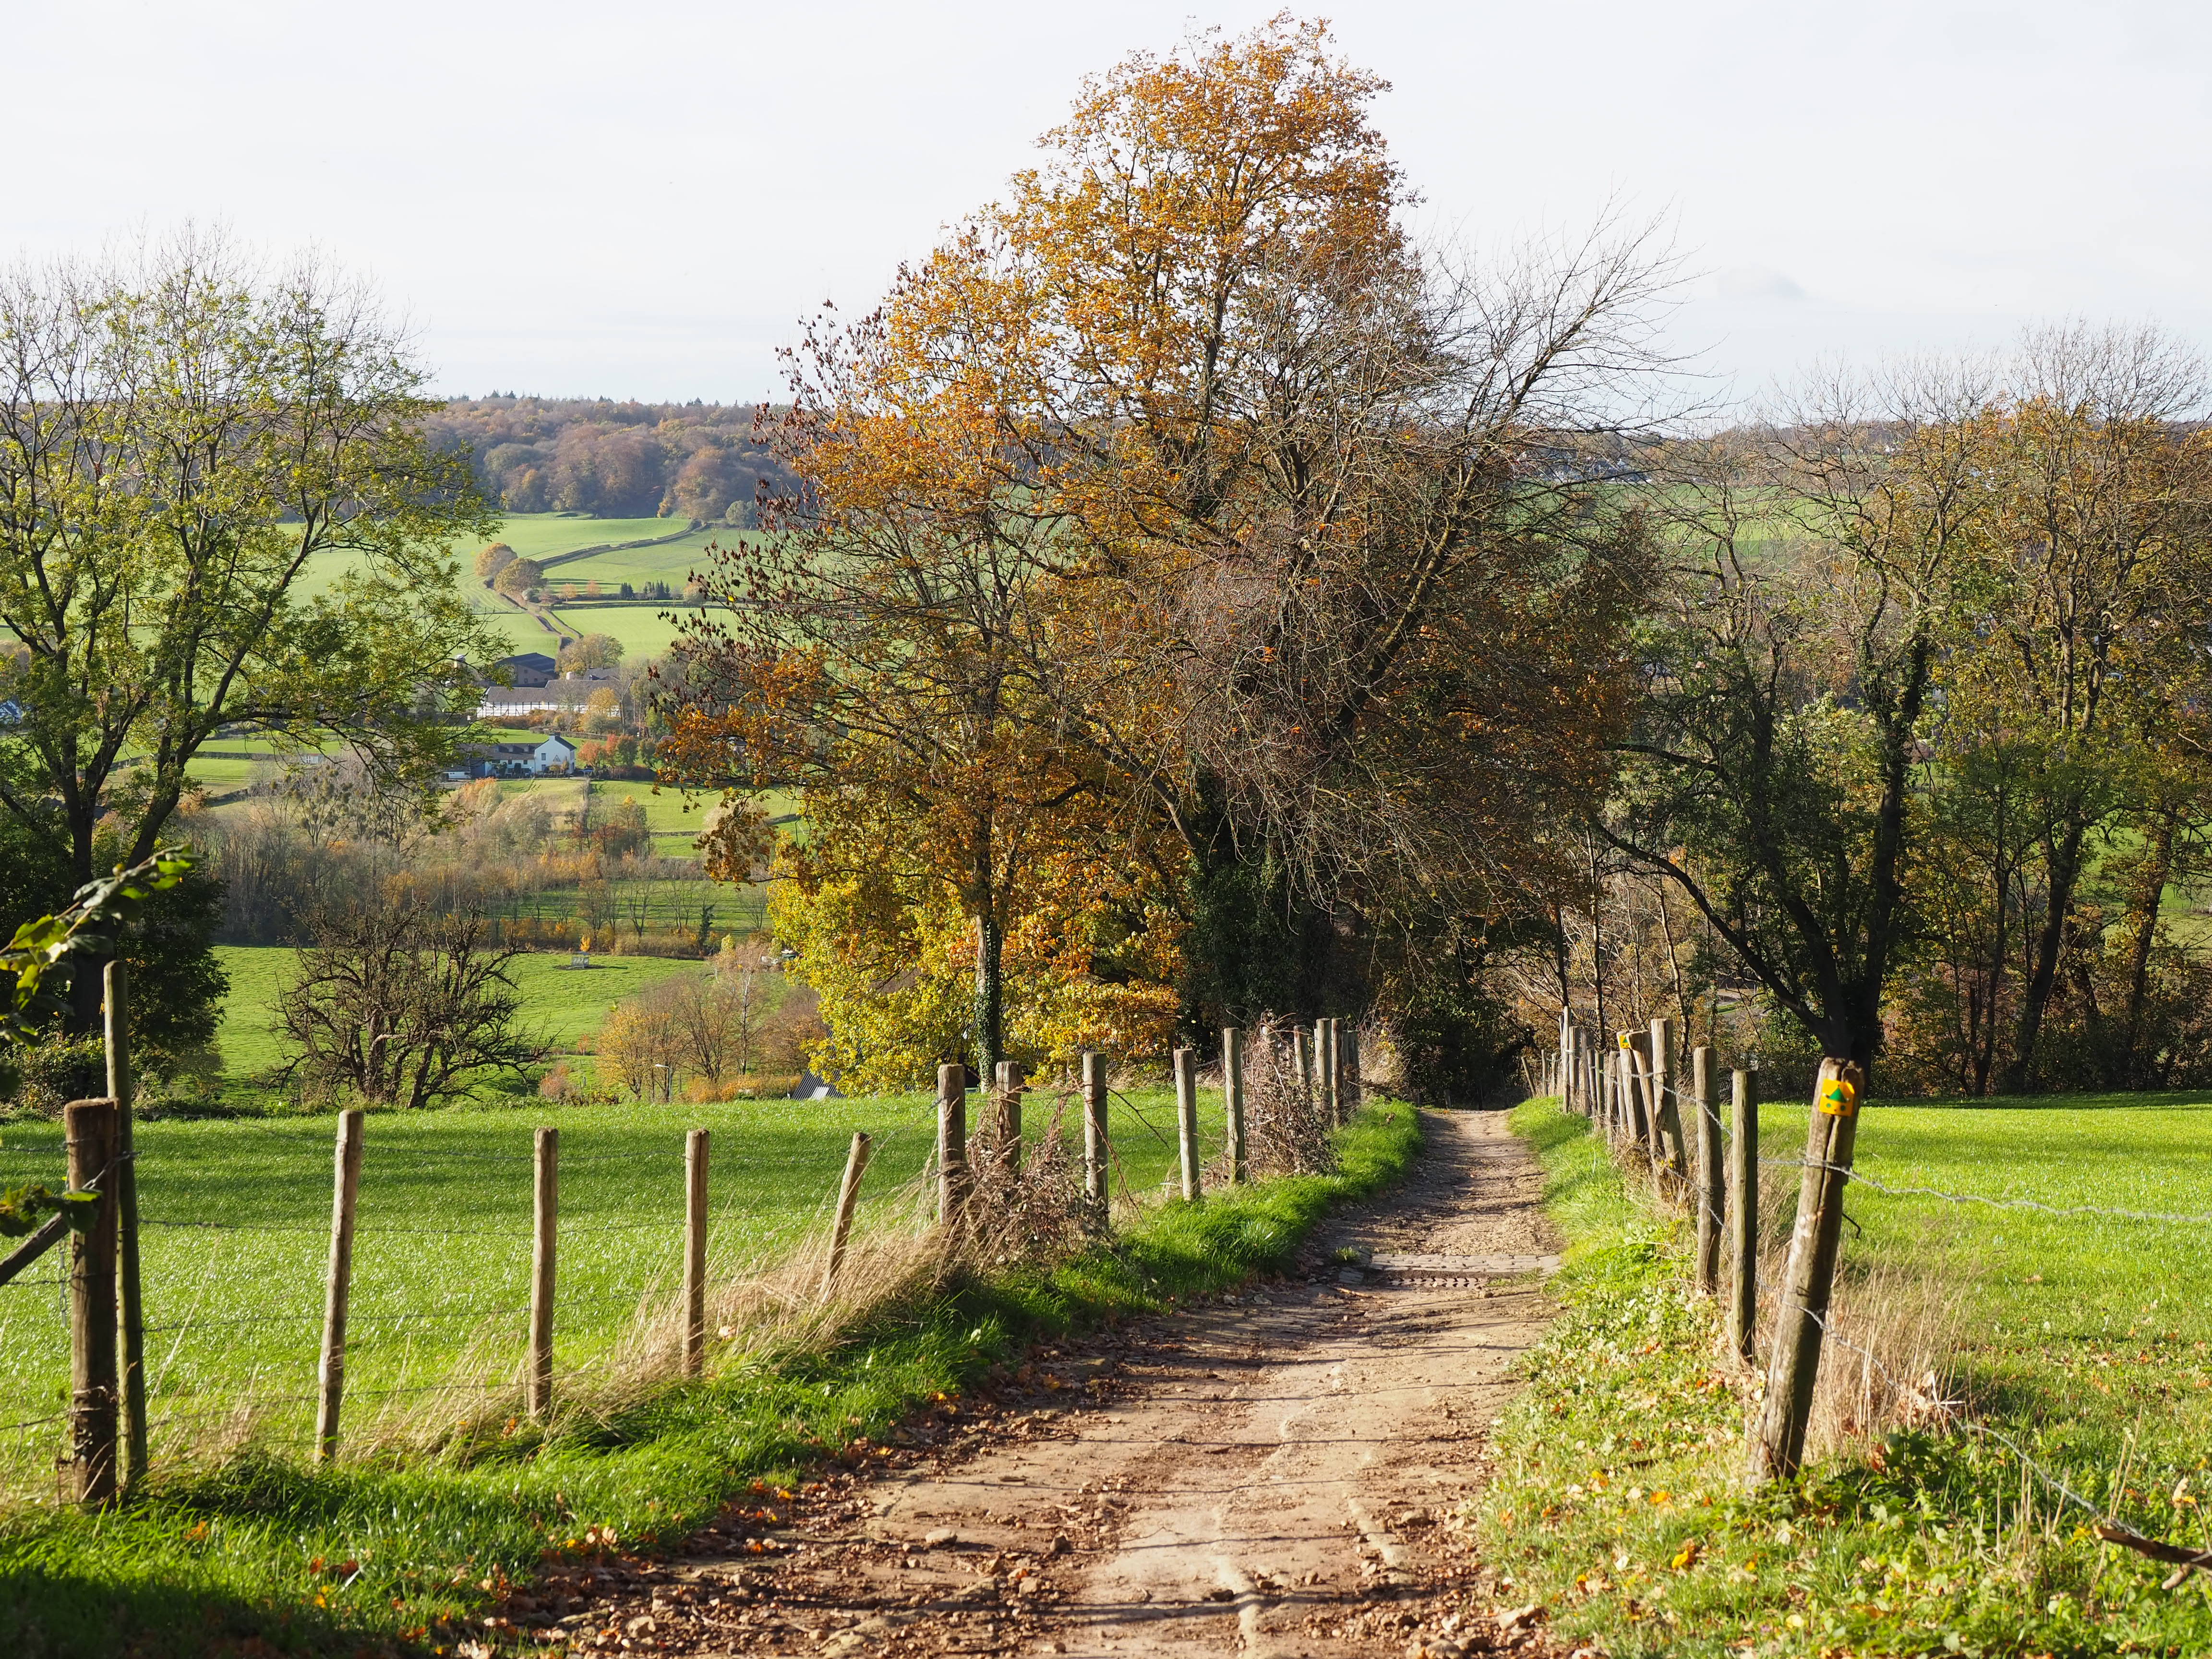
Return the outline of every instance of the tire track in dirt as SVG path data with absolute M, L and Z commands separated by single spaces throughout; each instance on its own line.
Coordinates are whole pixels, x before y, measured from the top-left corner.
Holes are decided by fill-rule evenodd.
M 996 1397 L 957 1402 L 911 1425 L 872 1467 L 733 1508 L 672 1560 L 586 1568 L 509 1603 L 499 1634 L 591 1652 L 875 1655 L 1061 1654 L 1105 1659 L 1187 1654 L 1283 1659 L 1545 1649 L 1533 1620 L 1492 1611 L 1510 1591 L 1491 1582 L 1453 1511 L 1483 1479 L 1486 1428 L 1511 1392 L 1505 1373 L 1551 1316 L 1540 1280 L 1555 1240 L 1540 1207 L 1541 1174 L 1498 1114 L 1426 1113 L 1425 1152 L 1397 1193 L 1333 1218 L 1306 1259 L 1310 1274 L 1039 1354 Z M 1362 1251 L 1365 1267 L 1340 1269 L 1333 1257 L 1344 1246 Z

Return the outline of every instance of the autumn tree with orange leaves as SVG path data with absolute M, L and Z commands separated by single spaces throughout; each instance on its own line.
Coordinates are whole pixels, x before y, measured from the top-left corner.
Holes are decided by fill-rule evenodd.
M 1635 383 L 1656 365 L 1645 320 L 1660 276 L 1636 236 L 1544 248 L 1498 269 L 1455 270 L 1412 245 L 1401 225 L 1413 197 L 1367 113 L 1382 83 L 1335 58 L 1325 27 L 1282 17 L 1239 38 L 1202 33 L 1166 59 L 1139 53 L 1091 84 L 1003 202 L 955 229 L 864 323 L 810 337 L 778 447 L 805 488 L 775 516 L 781 533 L 733 550 L 721 571 L 731 619 L 696 641 L 677 746 L 694 777 L 798 781 L 903 814 L 976 927 L 975 1058 L 998 1053 L 994 950 L 1021 913 L 1023 870 L 1046 845 L 1144 872 L 1186 927 L 1181 991 L 1187 1028 L 1278 1012 L 1437 1000 L 1428 963 L 1474 962 L 1467 943 L 1537 912 L 1548 819 L 1588 802 L 1626 710 L 1625 625 L 1647 559 L 1642 527 L 1598 483 L 1638 414 Z

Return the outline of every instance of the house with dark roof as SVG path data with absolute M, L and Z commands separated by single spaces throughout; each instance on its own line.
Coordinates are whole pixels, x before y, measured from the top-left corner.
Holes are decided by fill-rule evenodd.
M 512 685 L 520 688 L 536 688 L 544 686 L 558 670 L 556 659 L 541 653 L 526 653 L 499 659 L 492 665 L 493 668 L 507 670 Z
M 577 751 L 574 744 L 563 736 L 553 733 L 541 739 L 461 744 L 459 753 L 462 769 L 467 777 L 538 775 L 554 769 L 573 767 Z

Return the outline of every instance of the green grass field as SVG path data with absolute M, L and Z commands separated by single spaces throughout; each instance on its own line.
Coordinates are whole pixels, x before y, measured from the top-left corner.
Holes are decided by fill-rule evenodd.
M 50 1659 L 181 1659 L 208 1653 L 459 1651 L 477 1634 L 454 1621 L 492 1599 L 485 1592 L 585 1568 L 617 1538 L 626 1551 L 679 1537 L 743 1494 L 763 1505 L 830 1454 L 863 1462 L 915 1413 L 963 1412 L 963 1394 L 1042 1340 L 1231 1287 L 1254 1273 L 1280 1270 L 1332 1203 L 1373 1193 L 1402 1171 L 1419 1146 L 1419 1126 L 1403 1104 L 1375 1103 L 1338 1134 L 1339 1173 L 1286 1178 L 1121 1213 L 1115 1239 L 1054 1262 L 997 1267 L 886 1305 L 820 1341 L 708 1370 L 700 1382 L 667 1385 L 608 1413 L 556 1416 L 547 1431 L 490 1413 L 430 1459 L 351 1456 L 319 1466 L 264 1443 L 158 1469 L 137 1504 L 101 1516 L 46 1504 L 0 1516 L 0 1626 L 8 1650 Z M 372 1120 L 363 1184 L 403 1176 L 380 1200 L 407 1226 L 471 1227 L 450 1266 L 410 1250 L 397 1263 L 423 1291 L 441 1281 L 472 1299 L 514 1294 L 514 1228 L 527 1203 L 509 1199 L 525 1119 L 501 1123 L 453 1113 L 403 1141 L 391 1119 Z M 770 1121 L 781 1141 L 715 1141 L 717 1229 L 757 1230 L 825 1197 L 848 1124 L 871 1120 L 897 1133 L 922 1115 L 920 1104 L 880 1101 Z M 668 1142 L 685 1117 L 641 1126 L 635 1146 L 591 1137 L 581 1116 L 564 1121 L 564 1147 L 586 1196 L 614 1200 L 580 1243 L 635 1237 L 634 1255 L 653 1254 L 678 1190 Z M 204 1143 L 205 1189 L 224 1187 L 232 1220 L 264 1205 L 246 1141 L 218 1137 Z M 291 1293 L 289 1258 L 282 1274 L 242 1264 L 221 1274 L 222 1316 L 244 1320 Z M 299 1143 L 300 1195 L 279 1218 L 312 1227 L 329 1154 L 311 1133 Z M 793 1147 L 793 1160 L 748 1189 L 746 1152 Z M 1127 1159 L 1146 1158 L 1140 1138 L 1116 1139 Z M 282 1384 L 291 1387 L 301 1351 L 287 1350 Z M 440 1424 L 437 1407 L 416 1403 L 416 1417 Z M 562 1324 L 565 1358 L 580 1335 Z M 582 1152 L 623 1161 L 584 1164 Z
M 1905 1325 L 1935 1338 L 1941 1391 L 1962 1403 L 1961 1415 L 1854 1441 L 1809 1469 L 1802 1484 L 1746 1496 L 1740 1478 L 1753 1381 L 1716 1360 L 1717 1309 L 1688 1286 L 1683 1223 L 1653 1212 L 1638 1179 L 1632 1197 L 1580 1119 L 1533 1101 L 1515 1114 L 1547 1170 L 1547 1202 L 1572 1242 L 1561 1318 L 1522 1368 L 1528 1384 L 1496 1433 L 1503 1474 L 1480 1501 L 1486 1534 L 1517 1597 L 1545 1601 L 1561 1635 L 1592 1638 L 1616 1659 L 1663 1654 L 2085 1654 L 2212 1651 L 2212 1601 L 2199 1581 L 2160 1589 L 2167 1568 L 2097 1542 L 2087 1523 L 2110 1514 L 2148 1535 L 2202 1549 L 2212 1544 L 2197 1501 L 2212 1451 L 2212 1104 L 2185 1095 L 1869 1107 L 1862 1118 L 1855 1165 L 1875 1182 L 1976 1198 L 2198 1218 L 2178 1222 L 2051 1214 L 1852 1185 L 1826 1368 L 1849 1380 L 1873 1367 L 1850 1340 L 1898 1357 Z M 1761 1158 L 1802 1157 L 1804 1109 L 1762 1112 Z M 1769 1168 L 1770 1202 L 1795 1188 L 1796 1170 Z
M 519 957 L 510 969 L 524 1002 L 523 1024 L 538 1030 L 557 1050 L 570 1051 L 598 1029 L 615 1004 L 682 971 L 699 971 L 698 963 L 671 958 L 600 955 L 588 971 L 569 969 L 569 951 L 536 951 Z M 228 1072 L 247 1077 L 272 1068 L 283 1058 L 276 1027 L 275 1003 L 297 953 L 283 946 L 218 946 L 216 952 L 231 982 L 216 1042 Z
M 648 547 L 619 549 L 580 558 L 556 566 L 547 575 L 552 582 L 599 580 L 605 586 L 628 581 L 635 584 L 658 580 L 680 586 L 691 571 L 707 572 L 712 560 L 707 549 L 716 543 L 726 547 L 744 533 L 722 528 L 692 532 L 676 540 Z M 606 538 L 611 540 L 634 539 L 630 538 Z
M 558 623 L 574 635 L 594 633 L 609 635 L 621 642 L 628 657 L 663 655 L 678 635 L 678 623 L 666 619 L 670 613 L 687 618 L 698 613 L 689 610 L 668 613 L 664 607 L 638 604 L 598 605 L 574 604 L 552 607 L 551 613 Z
M 742 1277 L 775 1261 L 825 1219 L 854 1130 L 876 1138 L 865 1196 L 899 1212 L 934 1142 L 934 1103 L 917 1096 L 846 1101 L 562 1108 L 532 1100 L 514 1107 L 371 1115 L 366 1128 L 354 1285 L 356 1328 L 347 1376 L 364 1421 L 419 1409 L 466 1415 L 515 1386 L 526 1330 L 533 1130 L 543 1122 L 562 1129 L 559 1367 L 585 1376 L 671 1295 L 680 1267 L 684 1131 L 711 1131 L 712 1257 L 721 1278 Z M 310 1430 L 322 1273 L 328 1237 L 333 1118 L 144 1122 L 137 1132 L 150 1372 L 158 1449 L 179 1455 L 244 1412 L 257 1444 L 298 1450 Z M 69 1340 L 50 1273 L 0 1289 L 0 1424 L 28 1425 L 0 1436 L 0 1486 L 19 1497 L 36 1489 L 54 1454 L 53 1399 L 66 1382 Z M 1174 1163 L 1171 1097 L 1153 1091 L 1117 1102 L 1114 1139 L 1121 1178 L 1135 1200 L 1158 1201 Z M 0 1173 L 8 1185 L 61 1178 L 60 1126 L 33 1121 L 0 1133 Z M 1032 1140 L 1050 1133 L 1050 1105 L 1036 1096 L 1025 1126 Z M 1219 1146 L 1218 1097 L 1201 1110 L 1208 1146 Z
M 567 514 L 507 514 L 489 540 L 505 543 L 520 556 L 540 559 L 601 544 L 613 544 L 665 537 L 684 529 L 684 521 L 667 518 L 604 519 Z M 473 559 L 478 544 L 473 544 L 459 550 L 466 562 Z M 646 549 L 635 551 L 648 556 L 660 550 Z M 578 567 L 592 562 L 579 560 Z M 571 567 L 556 567 L 563 572 Z

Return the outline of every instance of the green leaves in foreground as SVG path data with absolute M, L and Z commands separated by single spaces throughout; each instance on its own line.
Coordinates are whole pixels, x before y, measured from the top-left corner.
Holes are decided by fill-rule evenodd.
M 162 848 L 148 858 L 82 886 L 65 910 L 21 924 L 6 946 L 0 946 L 0 971 L 13 975 L 12 1000 L 0 1013 L 0 1036 L 22 1042 L 34 1041 L 40 1033 L 36 1014 L 44 977 L 76 951 L 107 948 L 112 942 L 94 929 L 120 920 L 153 892 L 177 886 L 193 866 L 193 856 L 181 848 Z
M 19 1237 L 33 1231 L 46 1217 L 58 1211 L 66 1213 L 71 1231 L 86 1231 L 97 1218 L 98 1193 L 67 1191 L 57 1193 L 41 1182 L 0 1191 L 0 1237 Z

